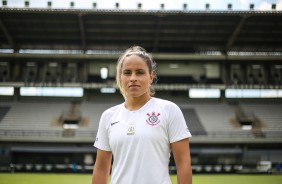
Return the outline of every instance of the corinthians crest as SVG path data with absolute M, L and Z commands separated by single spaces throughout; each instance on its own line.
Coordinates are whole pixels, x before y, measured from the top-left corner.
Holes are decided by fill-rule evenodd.
M 148 117 L 146 121 L 149 125 L 154 126 L 160 123 L 160 121 L 158 117 L 159 115 L 160 117 L 160 113 L 158 113 L 152 112 L 151 114 L 149 113 L 146 114 Z

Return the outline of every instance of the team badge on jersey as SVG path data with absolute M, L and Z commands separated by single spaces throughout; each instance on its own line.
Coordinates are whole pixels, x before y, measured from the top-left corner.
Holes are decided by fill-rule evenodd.
M 135 133 L 135 123 L 130 123 L 129 125 L 128 123 L 127 131 L 127 135 L 134 135 Z
M 160 121 L 158 117 L 160 116 L 160 113 L 158 113 L 152 112 L 151 114 L 149 113 L 146 114 L 148 117 L 146 121 L 149 125 L 154 126 L 160 123 Z

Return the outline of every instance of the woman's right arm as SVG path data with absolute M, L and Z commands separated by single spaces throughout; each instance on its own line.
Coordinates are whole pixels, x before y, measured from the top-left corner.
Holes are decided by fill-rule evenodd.
M 109 174 L 110 174 L 111 165 L 112 157 L 112 152 L 108 151 L 104 151 L 99 149 L 97 151 L 97 155 L 94 167 L 93 169 L 92 184 L 107 184 Z

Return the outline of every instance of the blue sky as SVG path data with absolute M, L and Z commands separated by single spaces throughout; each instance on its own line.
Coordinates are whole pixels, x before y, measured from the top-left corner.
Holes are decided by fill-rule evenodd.
M 188 6 L 188 10 L 205 10 L 205 4 L 208 3 L 210 4 L 210 10 L 227 10 L 227 4 L 232 4 L 232 10 L 249 10 L 249 4 L 255 4 L 255 10 L 271 10 L 271 5 L 276 4 L 276 10 L 282 10 L 282 0 L 29 0 L 31 8 L 47 8 L 47 2 L 50 1 L 52 2 L 52 8 L 70 8 L 70 3 L 71 1 L 75 3 L 75 8 L 84 9 L 91 9 L 93 2 L 97 2 L 97 9 L 115 9 L 115 3 L 118 2 L 120 6 L 119 9 L 128 9 L 132 10 L 137 9 L 137 4 L 142 2 L 142 10 L 160 10 L 160 4 L 165 4 L 165 10 L 183 10 L 183 5 L 185 2 Z M 7 0 L 8 4 L 8 7 L 24 7 L 24 2 L 27 0 Z

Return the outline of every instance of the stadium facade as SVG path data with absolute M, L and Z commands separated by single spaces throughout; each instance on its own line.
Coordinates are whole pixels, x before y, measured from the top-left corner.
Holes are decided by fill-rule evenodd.
M 95 138 L 101 113 L 109 107 L 123 101 L 115 82 L 115 65 L 120 53 L 126 48 L 133 45 L 140 45 L 147 49 L 158 63 L 158 80 L 154 86 L 157 92 L 156 97 L 168 99 L 178 104 L 182 110 L 193 137 L 190 138 L 193 172 L 218 173 L 241 172 L 268 172 L 281 173 L 282 156 L 282 118 L 281 114 L 282 104 L 282 11 L 173 11 L 113 10 L 45 9 L 0 7 L 0 14 L 0 149 L 0 170 L 5 171 L 63 172 L 92 172 L 92 167 L 95 160 L 96 149 L 92 146 Z M 175 172 L 175 166 L 172 158 L 169 171 Z M 106 70 L 105 76 L 100 74 Z

